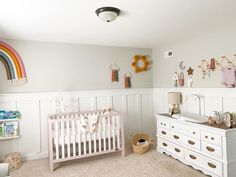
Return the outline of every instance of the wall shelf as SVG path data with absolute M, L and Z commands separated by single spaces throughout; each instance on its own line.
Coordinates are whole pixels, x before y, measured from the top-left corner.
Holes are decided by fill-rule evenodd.
M 0 137 L 0 141 L 3 140 L 17 139 L 21 137 L 19 136 L 13 136 L 11 137 Z
M 19 119 L 0 119 L 0 123 L 6 122 L 19 121 Z

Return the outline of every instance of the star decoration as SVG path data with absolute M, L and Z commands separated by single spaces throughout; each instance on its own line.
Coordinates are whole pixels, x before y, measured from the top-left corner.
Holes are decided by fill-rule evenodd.
M 188 75 L 193 75 L 194 68 L 193 70 L 190 66 L 188 70 L 187 69 Z

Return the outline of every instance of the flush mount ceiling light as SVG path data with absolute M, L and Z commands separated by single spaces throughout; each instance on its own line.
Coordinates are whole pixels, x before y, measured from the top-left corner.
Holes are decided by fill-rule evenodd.
M 108 22 L 114 21 L 119 15 L 120 13 L 120 9 L 113 7 L 100 7 L 102 8 L 98 8 L 95 12 L 99 18 L 101 18 L 103 21 Z

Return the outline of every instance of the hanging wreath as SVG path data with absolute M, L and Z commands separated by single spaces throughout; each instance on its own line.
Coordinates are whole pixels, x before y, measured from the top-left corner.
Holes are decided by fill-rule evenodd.
M 147 59 L 147 57 L 145 55 L 141 56 L 140 55 L 136 55 L 135 57 L 134 55 L 134 60 L 132 64 L 132 66 L 133 66 L 136 73 L 143 72 L 141 71 L 146 71 L 148 70 L 149 62 Z

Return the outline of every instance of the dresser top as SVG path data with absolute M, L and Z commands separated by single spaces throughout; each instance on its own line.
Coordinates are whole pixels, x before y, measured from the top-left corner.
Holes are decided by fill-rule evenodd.
M 225 123 L 219 124 L 221 125 L 213 124 L 211 125 L 207 123 L 197 123 L 185 121 L 184 122 L 192 124 L 196 124 L 201 126 L 202 124 L 202 126 L 214 128 L 224 130 L 236 130 L 235 127 L 236 129 L 236 125 L 233 126 L 233 128 L 228 128 L 228 127 L 223 124 Z M 179 120 L 176 118 L 171 117 L 168 113 L 164 113 L 162 114 L 156 114 L 162 116 L 167 117 L 173 120 Z

